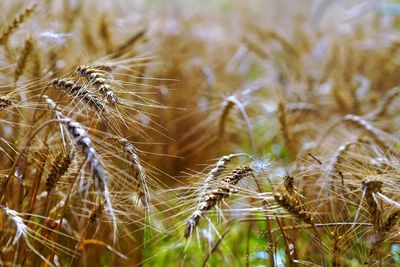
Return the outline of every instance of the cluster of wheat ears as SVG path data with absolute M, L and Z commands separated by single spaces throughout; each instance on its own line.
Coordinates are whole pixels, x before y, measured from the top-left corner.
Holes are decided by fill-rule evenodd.
M 400 58 L 399 17 L 373 1 L 314 1 L 271 1 L 219 1 L 202 3 L 171 1 L 171 6 L 163 2 L 97 1 L 0 1 L 0 266 L 279 266 L 394 266 L 399 263 L 400 243 L 398 220 L 400 216 L 400 145 L 399 132 Z M 293 7 L 284 14 L 281 9 L 284 5 Z

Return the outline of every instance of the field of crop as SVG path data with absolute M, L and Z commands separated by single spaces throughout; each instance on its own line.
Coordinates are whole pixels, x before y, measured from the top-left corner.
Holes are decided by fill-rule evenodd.
M 170 0 L 86 0 L 0 0 L 0 266 L 386 266 L 400 266 L 400 15 L 400 0 L 207 0 L 199 1 Z

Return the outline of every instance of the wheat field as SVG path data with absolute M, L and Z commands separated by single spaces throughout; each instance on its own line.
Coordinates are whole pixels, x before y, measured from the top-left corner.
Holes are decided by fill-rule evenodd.
M 392 0 L 233 0 L 170 0 L 103 0 L 1 0 L 0 8 L 0 266 L 345 266 L 400 266 L 400 117 L 400 1 Z

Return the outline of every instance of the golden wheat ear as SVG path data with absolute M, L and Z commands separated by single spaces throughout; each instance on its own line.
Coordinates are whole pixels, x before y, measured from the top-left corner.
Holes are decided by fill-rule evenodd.
M 61 152 L 55 159 L 51 165 L 49 174 L 46 181 L 46 192 L 50 192 L 55 189 L 56 186 L 61 177 L 67 172 L 71 164 L 75 154 L 74 150 L 69 151 L 71 152 Z
M 26 67 L 27 63 L 28 60 L 33 51 L 33 48 L 34 46 L 32 38 L 28 37 L 25 42 L 19 57 L 17 63 L 14 74 L 14 82 L 16 83 L 20 77 L 23 73 Z
M 125 41 L 125 42 L 120 45 L 111 53 L 111 57 L 115 59 L 123 55 L 130 47 L 134 46 L 135 43 L 142 39 L 145 35 L 147 30 L 145 29 L 143 29 L 136 33 L 131 37 Z
M 7 207 L 3 205 L 0 205 L 0 209 L 6 218 L 10 221 L 11 221 L 14 226 L 16 230 L 13 241 L 12 240 L 12 245 L 15 245 L 19 240 L 21 237 L 25 242 L 25 243 L 29 249 L 33 252 L 42 260 L 51 266 L 54 266 L 48 260 L 35 249 L 31 243 L 29 239 L 29 231 L 31 230 L 25 223 L 23 219 L 21 214 L 14 210 Z
M 303 202 L 303 198 L 300 194 L 296 194 L 296 190 L 295 181 L 293 176 L 287 174 L 284 178 L 284 186 L 285 190 L 281 193 L 275 193 L 274 196 L 275 201 L 292 215 L 305 222 L 314 226 L 315 222 L 312 213 L 306 207 Z
M 65 91 L 69 95 L 81 100 L 93 109 L 99 113 L 103 113 L 106 109 L 106 103 L 96 95 L 92 93 L 87 90 L 81 85 L 71 79 L 62 78 L 53 79 L 49 84 L 55 89 Z
M 130 164 L 131 169 L 134 180 L 134 189 L 143 205 L 146 210 L 150 209 L 149 208 L 150 194 L 147 184 L 147 176 L 144 168 L 142 165 L 139 157 L 134 146 L 127 140 L 123 138 L 118 138 L 117 141 L 123 147 L 124 151 L 129 158 Z
M 90 85 L 94 86 L 99 92 L 99 93 L 105 97 L 110 104 L 114 106 L 118 103 L 118 99 L 114 93 L 112 92 L 110 84 L 108 83 L 108 79 L 105 73 L 104 68 L 101 68 L 101 66 L 92 65 L 92 66 L 85 65 L 81 65 L 75 71 L 77 75 L 86 78 Z
M 15 99 L 9 96 L 5 95 L 6 96 L 0 96 L 0 111 L 8 107 L 9 106 L 13 105 L 16 101 Z
M 75 144 L 86 158 L 86 160 L 89 164 L 91 171 L 92 176 L 94 180 L 95 187 L 103 197 L 107 207 L 109 216 L 112 221 L 114 229 L 114 243 L 117 238 L 117 218 L 116 218 L 112 203 L 108 184 L 108 180 L 106 176 L 105 171 L 101 163 L 98 155 L 87 132 L 83 128 L 80 124 L 76 122 L 69 119 L 65 119 L 66 128 L 73 138 Z
M 331 261 L 332 267 L 338 267 L 342 266 L 342 253 L 343 249 L 342 246 L 343 241 L 343 237 L 336 228 L 331 232 L 332 244 L 333 242 L 332 251 L 332 257 Z
M 219 137 L 222 138 L 224 134 L 225 130 L 226 121 L 233 108 L 236 107 L 238 108 L 240 112 L 244 122 L 246 126 L 247 134 L 250 141 L 252 147 L 253 153 L 256 153 L 257 149 L 253 135 L 252 131 L 251 126 L 250 120 L 245 109 L 245 108 L 238 98 L 233 95 L 228 97 L 223 101 L 221 114 L 219 120 Z
M 13 20 L 9 25 L 4 28 L 2 33 L 0 35 L 0 45 L 5 44 L 8 40 L 11 34 L 18 29 L 21 24 L 30 17 L 32 13 L 36 10 L 37 6 L 36 3 L 34 6 L 28 7 L 24 10 L 16 17 Z
M 187 223 L 184 233 L 184 238 L 189 238 L 193 231 L 197 226 L 205 213 L 214 207 L 218 204 L 224 199 L 237 192 L 237 191 L 234 187 L 239 181 L 247 177 L 253 176 L 253 169 L 249 166 L 243 166 L 236 169 L 228 175 L 214 187 L 207 190 L 198 205 L 196 210 L 192 214 Z
M 292 148 L 291 139 L 288 122 L 287 115 L 286 105 L 282 102 L 279 102 L 278 107 L 278 112 L 277 114 L 280 125 L 280 129 L 284 140 L 284 143 L 287 149 L 291 152 L 293 152 Z

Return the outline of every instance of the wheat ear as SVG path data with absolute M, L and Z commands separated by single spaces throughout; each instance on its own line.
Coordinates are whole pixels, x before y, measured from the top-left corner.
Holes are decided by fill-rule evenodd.
M 286 193 L 281 194 L 277 192 L 274 196 L 274 197 L 277 203 L 284 208 L 290 213 L 296 217 L 300 219 L 309 224 L 314 225 L 314 221 L 310 213 L 302 206 L 300 202 L 295 195 L 290 195 Z
M 150 196 L 149 191 L 147 185 L 147 179 L 145 171 L 141 163 L 136 151 L 135 147 L 131 144 L 127 140 L 123 138 L 119 138 L 118 141 L 123 147 L 125 152 L 129 157 L 130 163 L 133 170 L 133 175 L 135 183 L 135 190 L 145 209 L 149 209 L 149 202 Z
M 187 226 L 184 233 L 184 237 L 187 238 L 190 236 L 194 229 L 198 224 L 200 220 L 206 212 L 214 207 L 220 203 L 224 199 L 237 192 L 234 186 L 241 180 L 245 178 L 253 175 L 253 171 L 251 167 L 247 166 L 243 166 L 238 168 L 232 172 L 221 181 L 216 188 L 208 190 L 198 205 L 196 211 L 195 210 L 187 222 Z
M 33 42 L 31 38 L 29 38 L 31 37 L 27 38 L 21 52 L 17 62 L 16 68 L 14 74 L 14 82 L 17 82 L 20 77 L 23 73 L 26 67 L 26 66 L 28 59 L 32 53 L 33 49 Z
M 6 95 L 4 96 L 0 96 L 0 111 L 9 106 L 13 105 L 15 102 L 15 100 L 11 97 Z
M 391 103 L 395 100 L 398 95 L 400 95 L 400 87 L 396 87 L 394 88 L 393 88 L 387 92 L 382 100 L 374 110 L 364 116 L 363 115 L 364 119 L 372 120 L 383 115 L 387 112 L 387 110 Z
M 107 78 L 105 71 L 95 65 L 91 66 L 85 65 L 80 65 L 76 70 L 76 74 L 79 76 L 86 78 L 90 84 L 94 86 L 100 93 L 100 94 L 104 96 L 111 105 L 113 105 L 117 104 L 118 100 L 114 93 L 112 92 L 111 87 L 108 83 Z
M 32 6 L 27 8 L 21 13 L 16 17 L 14 19 L 11 23 L 11 24 L 4 28 L 4 29 L 0 36 L 0 45 L 6 43 L 10 35 L 32 14 L 35 10 L 37 6 L 36 4 Z
M 118 46 L 112 54 L 112 58 L 117 58 L 124 54 L 128 48 L 129 48 L 134 45 L 137 41 L 144 37 L 146 32 L 146 29 L 143 29 L 135 34 L 119 46 Z
M 205 177 L 204 182 L 203 189 L 200 195 L 200 198 L 204 196 L 205 192 L 212 186 L 212 182 L 217 180 L 221 175 L 227 168 L 229 163 L 235 158 L 238 157 L 245 156 L 249 157 L 249 155 L 244 153 L 235 153 L 237 154 L 232 154 L 226 155 L 221 157 L 214 166 Z
M 111 198 L 105 173 L 97 153 L 87 133 L 80 124 L 69 119 L 65 120 L 66 127 L 68 131 L 71 135 L 75 144 L 81 151 L 83 155 L 85 155 L 86 159 L 89 164 L 96 188 L 103 196 L 108 209 L 108 214 L 113 223 L 114 231 L 114 241 L 116 241 L 117 233 L 117 222 L 113 207 L 112 206 Z
M 82 100 L 83 102 L 87 104 L 92 108 L 100 113 L 104 112 L 106 107 L 106 105 L 104 101 L 99 98 L 94 94 L 93 94 L 85 89 L 85 88 L 74 81 L 70 79 L 60 78 L 56 78 L 58 79 L 54 79 L 48 84 L 50 85 L 54 88 L 58 90 L 62 90 L 66 92 L 67 94 Z
M 219 135 L 221 138 L 224 134 L 225 128 L 225 123 L 228 116 L 233 107 L 236 106 L 239 110 L 245 123 L 248 136 L 254 153 L 256 153 L 257 147 L 256 147 L 254 138 L 252 132 L 251 127 L 250 120 L 243 105 L 242 104 L 234 95 L 227 97 L 222 104 L 222 111 L 219 122 Z
M 332 267 L 340 267 L 342 264 L 342 243 L 343 235 L 342 237 L 337 229 L 336 229 L 332 231 L 331 234 L 333 241 L 332 240 L 333 245 L 332 252 L 332 257 L 331 261 Z
M 46 190 L 47 192 L 51 192 L 55 187 L 60 179 L 68 170 L 70 166 L 74 156 L 74 150 L 71 150 L 71 151 L 67 153 L 63 152 L 60 153 L 55 159 L 51 165 L 49 174 L 46 181 Z
M 280 129 L 283 136 L 284 142 L 287 149 L 291 152 L 293 152 L 292 150 L 290 132 L 289 134 L 289 129 L 287 117 L 286 108 L 285 106 L 281 101 L 278 106 L 278 118 L 280 125 Z

